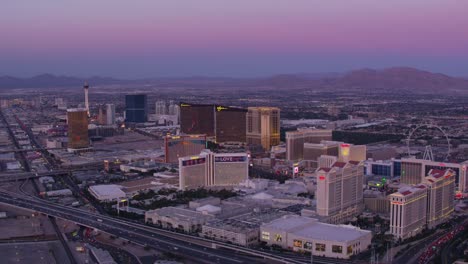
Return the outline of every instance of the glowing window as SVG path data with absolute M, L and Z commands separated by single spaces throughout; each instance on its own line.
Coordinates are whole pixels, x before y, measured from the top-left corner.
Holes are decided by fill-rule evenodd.
M 293 243 L 294 247 L 297 247 L 302 248 L 303 246 L 303 241 L 301 240 L 294 240 Z
M 262 239 L 266 240 L 270 240 L 270 233 L 268 232 L 263 231 L 262 234 Z
M 276 234 L 275 237 L 275 241 L 278 242 L 282 242 L 282 236 L 280 234 Z
M 316 244 L 315 250 L 318 251 L 324 252 L 326 250 L 326 246 L 325 244 L 317 243 Z
M 338 245 L 332 245 L 332 252 L 335 253 L 342 253 L 343 251 L 343 247 Z

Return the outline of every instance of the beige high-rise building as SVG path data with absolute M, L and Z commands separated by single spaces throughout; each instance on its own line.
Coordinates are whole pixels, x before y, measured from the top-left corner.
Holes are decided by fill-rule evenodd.
M 402 159 L 401 166 L 401 173 L 400 182 L 406 184 L 417 184 L 421 183 L 425 173 L 424 172 L 424 160 L 412 159 Z
M 428 173 L 432 169 L 436 169 L 443 170 L 450 169 L 454 171 L 456 180 L 457 190 L 461 192 L 465 192 L 468 186 L 467 167 L 468 162 L 458 163 L 452 163 L 440 162 L 428 160 L 412 158 L 401 158 L 401 173 L 400 182 L 406 184 L 418 184 L 423 182 Z
M 280 109 L 275 107 L 249 107 L 247 114 L 247 144 L 254 145 L 261 145 L 266 150 L 270 150 L 271 146 L 279 145 L 280 141 Z
M 67 110 L 68 137 L 68 147 L 69 151 L 86 148 L 90 147 L 89 146 L 88 129 L 88 111 L 84 108 L 75 108 Z
M 342 162 L 355 161 L 365 161 L 366 159 L 366 145 L 356 145 L 344 143 L 339 145 L 339 155 L 338 160 Z
M 346 163 L 342 162 L 336 162 L 329 168 L 322 167 L 316 170 L 317 184 L 316 198 L 317 202 L 317 214 L 324 217 L 328 223 L 337 224 L 343 223 L 350 220 L 361 213 L 364 207 L 363 198 L 363 187 L 364 167 L 362 162 L 351 161 Z
M 394 237 L 396 239 L 405 239 L 419 234 L 426 226 L 427 214 L 427 187 L 422 184 L 411 187 L 407 186 L 401 188 L 396 192 L 390 195 L 390 232 Z
M 208 150 L 204 150 L 198 155 L 179 158 L 179 188 L 183 190 L 186 189 L 195 189 L 200 187 L 217 186 L 229 186 L 236 185 L 248 179 L 248 171 L 249 163 L 247 153 L 215 153 Z
M 424 179 L 423 183 L 428 186 L 427 223 L 428 228 L 433 228 L 449 219 L 454 210 L 454 205 L 453 203 L 455 191 L 455 172 L 450 169 L 443 170 L 435 169 L 429 170 L 428 176 Z
M 319 144 L 323 139 L 328 141 L 332 140 L 332 130 L 316 129 L 299 129 L 296 131 L 290 131 L 286 132 L 286 156 L 287 160 L 296 161 L 304 159 L 304 143 L 314 143 Z M 322 154 L 327 154 L 326 152 Z
M 318 168 L 322 167 L 325 168 L 329 168 L 338 160 L 337 156 L 329 155 L 321 155 L 317 160 L 317 166 Z
M 304 143 L 303 150 L 303 159 L 306 160 L 310 160 L 317 161 L 320 156 L 323 155 L 328 155 L 338 157 L 338 153 L 339 145 L 343 143 L 342 142 L 330 141 L 322 141 L 318 144 L 312 143 Z

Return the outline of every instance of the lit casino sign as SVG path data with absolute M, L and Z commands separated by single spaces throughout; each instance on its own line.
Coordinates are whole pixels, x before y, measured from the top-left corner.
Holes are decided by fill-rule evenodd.
M 349 156 L 350 150 L 350 145 L 348 144 L 342 144 L 340 145 L 341 155 L 344 156 Z
M 182 161 L 182 166 L 191 166 L 205 163 L 205 158 L 193 158 L 189 160 L 186 160 Z
M 215 162 L 243 162 L 247 159 L 246 158 L 245 156 L 221 156 L 219 157 L 215 157 Z
M 221 106 L 216 106 L 216 110 L 219 112 L 220 111 L 229 109 L 229 108 Z
M 319 178 L 319 180 L 325 180 L 325 176 L 324 175 L 320 175 Z

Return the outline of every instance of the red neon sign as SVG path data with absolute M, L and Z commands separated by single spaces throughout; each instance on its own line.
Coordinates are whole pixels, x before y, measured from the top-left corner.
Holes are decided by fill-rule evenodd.
M 325 176 L 321 175 L 319 176 L 319 180 L 325 180 Z

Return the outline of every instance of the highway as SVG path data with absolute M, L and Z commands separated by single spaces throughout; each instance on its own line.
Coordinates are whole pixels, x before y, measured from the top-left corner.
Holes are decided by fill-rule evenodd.
M 2 191 L 0 194 L 0 202 L 40 212 L 51 216 L 68 220 L 84 226 L 95 228 L 119 237 L 126 239 L 142 246 L 146 245 L 160 251 L 167 251 L 204 263 L 310 263 L 310 257 L 290 253 L 286 256 L 276 252 L 262 251 L 224 243 L 155 228 L 125 220 L 118 219 L 75 208 L 68 207 L 56 204 L 33 197 Z M 314 256 L 314 263 L 325 264 L 329 264 L 336 263 L 336 260 L 319 257 Z M 348 260 L 340 260 L 340 263 L 352 263 Z
M 141 245 L 147 245 L 158 250 L 166 251 L 174 253 L 206 263 L 244 263 L 261 262 L 262 258 L 267 256 L 270 260 L 276 260 L 280 263 L 305 263 L 300 261 L 285 259 L 274 255 L 261 252 L 250 252 L 250 254 L 254 253 L 259 254 L 261 258 L 254 256 L 249 256 L 238 254 L 234 251 L 221 248 L 214 249 L 207 246 L 205 241 L 205 246 L 199 245 L 192 242 L 193 236 L 189 243 L 187 237 L 180 238 L 181 234 L 165 234 L 159 230 L 142 225 L 137 224 L 73 208 L 57 205 L 36 199 L 32 197 L 26 197 L 19 195 L 12 197 L 12 194 L 0 193 L 0 202 L 9 204 L 43 213 L 55 217 L 69 220 L 81 225 L 98 229 Z M 246 248 L 239 247 L 241 250 L 248 251 Z

